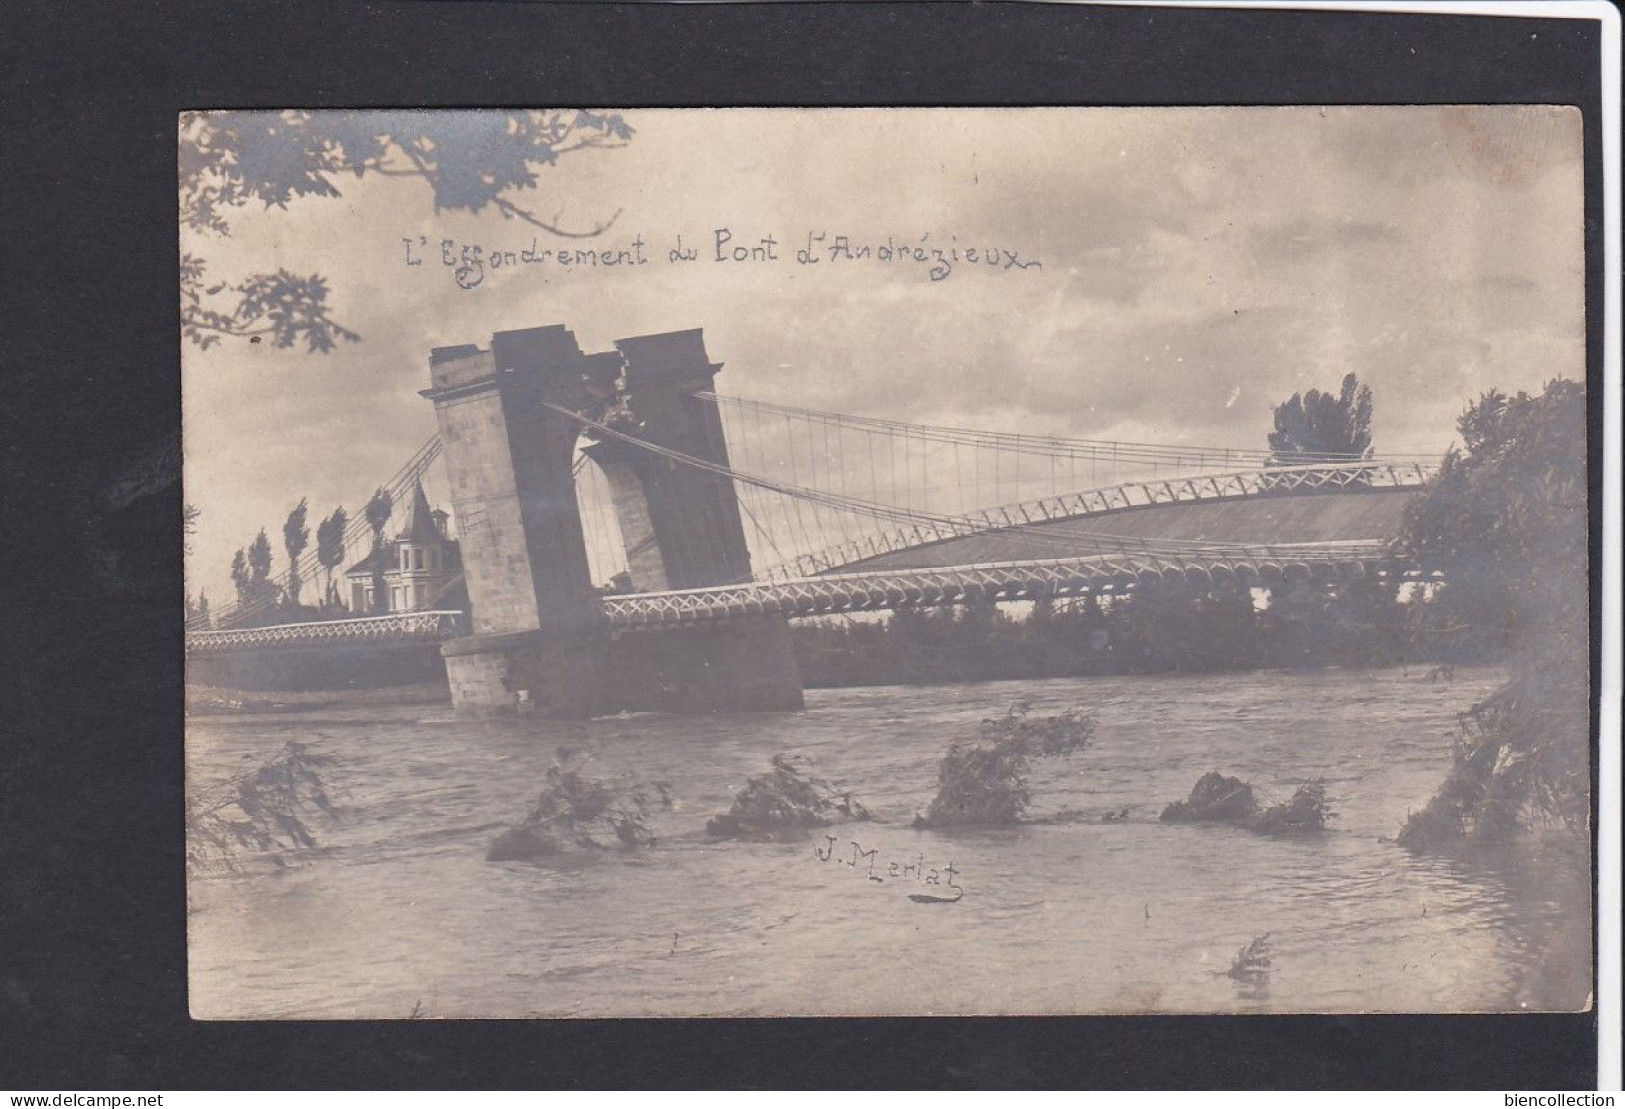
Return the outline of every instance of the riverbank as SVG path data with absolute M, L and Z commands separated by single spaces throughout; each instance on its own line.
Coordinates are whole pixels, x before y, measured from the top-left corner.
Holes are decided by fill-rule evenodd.
M 204 716 L 276 713 L 296 713 L 334 707 L 385 706 L 429 704 L 450 704 L 449 688 L 443 683 L 423 683 L 405 686 L 348 690 L 304 691 L 256 691 L 188 683 L 185 688 L 185 711 L 188 716 Z

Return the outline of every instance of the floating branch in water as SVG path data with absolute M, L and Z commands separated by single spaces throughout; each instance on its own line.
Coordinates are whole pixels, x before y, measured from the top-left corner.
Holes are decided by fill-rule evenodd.
M 1269 941 L 1270 933 L 1265 933 L 1255 937 L 1248 943 L 1239 949 L 1226 976 L 1243 986 L 1253 990 L 1267 989 L 1272 964 Z
M 915 827 L 1006 825 L 1022 821 L 1031 798 L 1026 775 L 1033 757 L 1065 757 L 1088 746 L 1094 734 L 1094 720 L 1076 708 L 1054 716 L 1032 717 L 1028 702 L 1018 702 L 1003 716 L 982 721 L 979 742 L 973 745 L 953 744 L 939 766 L 938 791 L 925 815 L 916 816 Z
M 870 819 L 868 811 L 848 793 L 795 766 L 787 756 L 780 754 L 772 758 L 772 768 L 768 773 L 749 779 L 745 787 L 737 796 L 728 812 L 714 816 L 707 822 L 706 830 L 714 836 L 767 839 L 801 836 L 811 829 L 848 821 Z

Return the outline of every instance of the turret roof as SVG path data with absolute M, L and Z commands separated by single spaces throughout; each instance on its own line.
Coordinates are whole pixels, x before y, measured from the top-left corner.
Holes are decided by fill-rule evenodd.
M 443 538 L 437 527 L 421 481 L 414 484 L 413 496 L 409 504 L 397 537 L 402 540 L 417 542 L 433 542 Z

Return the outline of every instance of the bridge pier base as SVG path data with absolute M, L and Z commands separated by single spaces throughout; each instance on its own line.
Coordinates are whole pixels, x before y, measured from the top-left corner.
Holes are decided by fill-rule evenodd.
M 473 635 L 446 642 L 441 648 L 454 707 L 460 715 L 488 716 L 532 713 L 553 719 L 583 719 L 611 711 L 607 701 L 602 640 L 592 635 L 551 635 L 538 631 L 516 633 Z
M 447 642 L 441 648 L 454 707 L 461 716 L 534 715 L 556 719 L 580 719 L 622 711 L 697 713 L 789 711 L 804 707 L 803 689 L 788 625 L 783 618 L 763 616 L 726 622 L 647 629 L 610 635 L 549 636 L 539 632 L 469 636 Z
M 615 688 L 612 697 L 615 711 L 645 711 L 691 713 L 790 711 L 805 705 L 800 675 L 787 621 L 779 617 L 763 616 L 716 623 L 622 632 L 611 640 L 607 657 Z

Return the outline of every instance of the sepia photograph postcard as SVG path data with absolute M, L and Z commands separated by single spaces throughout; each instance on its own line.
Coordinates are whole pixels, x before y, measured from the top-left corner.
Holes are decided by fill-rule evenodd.
M 1583 115 L 1559 104 L 1422 106 L 192 110 L 177 118 L 185 539 L 186 935 L 190 1012 L 198 1020 L 1581 1012 L 1594 1005 Z

